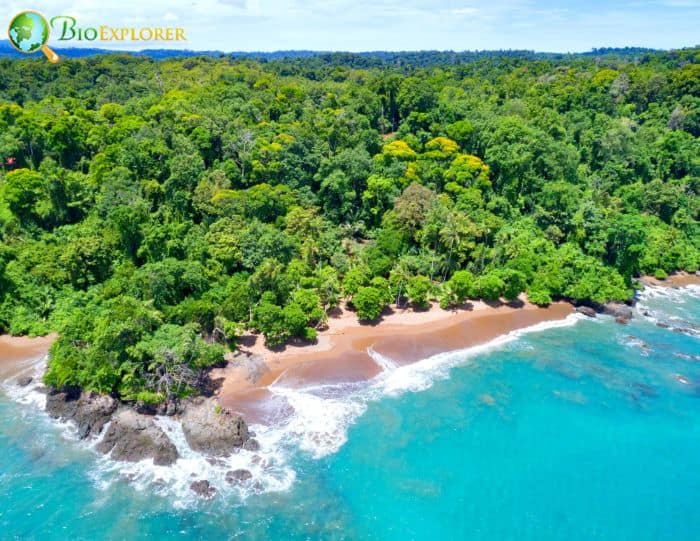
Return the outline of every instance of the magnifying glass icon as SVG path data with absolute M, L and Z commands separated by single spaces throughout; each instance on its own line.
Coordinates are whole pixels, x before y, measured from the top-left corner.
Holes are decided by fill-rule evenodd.
M 12 46 L 21 53 L 30 54 L 41 50 L 51 63 L 57 63 L 60 57 L 47 45 L 50 33 L 50 27 L 46 19 L 40 13 L 33 11 L 23 11 L 14 17 L 11 21 L 8 28 L 8 34 L 9 40 Z

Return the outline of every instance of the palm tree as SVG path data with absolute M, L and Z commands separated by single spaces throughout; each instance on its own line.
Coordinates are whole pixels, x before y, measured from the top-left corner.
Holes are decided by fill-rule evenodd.
M 411 276 L 409 268 L 405 258 L 401 257 L 397 262 L 392 269 L 390 275 L 390 281 L 396 284 L 397 291 L 396 304 L 399 308 L 401 295 L 406 284 Z

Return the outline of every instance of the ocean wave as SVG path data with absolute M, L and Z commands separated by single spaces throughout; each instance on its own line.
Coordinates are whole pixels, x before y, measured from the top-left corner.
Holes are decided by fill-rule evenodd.
M 700 336 L 700 326 L 690 320 L 695 319 L 695 309 L 688 304 L 700 298 L 700 285 L 692 284 L 678 288 L 655 286 L 647 286 L 637 293 L 636 313 L 641 318 L 660 327 L 667 328 L 672 331 L 696 337 Z
M 277 434 L 276 441 L 290 443 L 317 460 L 338 451 L 347 440 L 347 431 L 366 410 L 369 404 L 385 397 L 395 397 L 408 392 L 419 392 L 430 388 L 435 381 L 448 378 L 451 369 L 467 362 L 470 358 L 513 342 L 528 334 L 555 328 L 571 326 L 587 318 L 580 314 L 572 314 L 562 320 L 544 322 L 510 332 L 484 344 L 435 355 L 411 364 L 402 365 L 370 348 L 367 352 L 384 371 L 368 382 L 360 384 L 332 384 L 303 387 L 289 387 L 278 381 L 268 388 L 274 395 L 284 397 L 294 412 L 270 431 Z
M 200 500 L 189 487 L 194 480 L 207 479 L 220 496 L 226 498 L 233 496 L 244 499 L 255 493 L 284 491 L 292 487 L 296 473 L 291 468 L 278 432 L 265 426 L 254 425 L 250 427 L 260 445 L 257 451 L 241 449 L 224 458 L 210 458 L 192 450 L 187 443 L 180 422 L 170 417 L 156 416 L 154 421 L 166 434 L 177 448 L 180 458 L 171 466 L 155 466 L 150 458 L 134 463 L 113 460 L 108 456 L 99 453 L 96 448 L 109 427 L 108 422 L 98 436 L 85 440 L 79 440 L 77 427 L 74 422 L 52 419 L 46 412 L 46 393 L 40 380 L 46 368 L 46 358 L 33 362 L 11 378 L 3 382 L 1 388 L 8 398 L 23 406 L 22 414 L 34 418 L 28 422 L 46 421 L 56 428 L 64 439 L 95 454 L 95 463 L 88 472 L 96 487 L 107 491 L 114 483 L 126 481 L 137 490 L 153 489 L 156 493 L 168 497 L 176 507 L 187 507 L 195 504 Z M 244 469 L 251 473 L 250 479 L 230 484 L 226 479 L 227 472 Z M 31 375 L 34 379 L 29 385 L 19 386 L 20 377 Z
M 648 356 L 650 351 L 653 349 L 643 340 L 639 338 L 632 335 L 625 335 L 618 338 L 618 343 L 628 348 L 636 350 L 643 356 Z
M 303 451 L 317 459 L 338 451 L 347 440 L 347 429 L 356 419 L 366 411 L 367 403 L 362 398 L 361 393 L 352 393 L 342 397 L 334 398 L 319 396 L 313 388 L 295 388 L 273 385 L 269 390 L 275 395 L 284 397 L 293 410 L 292 415 L 280 426 L 273 430 L 278 430 L 278 441 L 295 444 Z M 339 384 L 336 388 L 342 388 Z
M 175 507 L 184 508 L 199 504 L 202 500 L 191 490 L 190 485 L 196 480 L 207 480 L 216 491 L 216 496 L 227 499 L 234 497 L 243 500 L 256 493 L 286 491 L 293 485 L 296 475 L 289 463 L 275 432 L 264 426 L 251 426 L 260 444 L 259 451 L 237 450 L 227 457 L 207 457 L 191 449 L 186 440 L 180 422 L 174 418 L 158 416 L 155 421 L 177 448 L 180 457 L 172 466 L 156 466 L 150 459 L 134 462 L 115 461 L 108 456 L 101 456 L 90 474 L 96 485 L 106 491 L 113 483 L 125 480 L 136 490 L 150 490 L 169 499 Z M 232 484 L 227 479 L 227 472 L 245 470 L 251 473 L 250 479 Z
M 291 407 L 291 414 L 282 416 L 273 426 L 254 425 L 250 427 L 261 446 L 257 451 L 239 450 L 224 458 L 210 458 L 192 450 L 187 443 L 179 421 L 169 417 L 156 417 L 155 421 L 177 448 L 180 458 L 172 466 L 156 466 L 149 460 L 132 463 L 112 460 L 109 456 L 99 455 L 95 449 L 107 426 L 98 437 L 79 444 L 93 451 L 97 456 L 89 474 L 97 488 L 108 490 L 114 483 L 127 481 L 136 490 L 150 490 L 169 499 L 177 507 L 200 505 L 201 499 L 189 488 L 192 482 L 205 479 L 217 490 L 217 497 L 244 499 L 256 493 L 286 491 L 293 485 L 297 475 L 292 465 L 294 454 L 300 452 L 314 459 L 319 459 L 337 452 L 347 441 L 349 427 L 365 413 L 370 403 L 386 397 L 395 397 L 407 392 L 418 392 L 430 388 L 436 380 L 448 378 L 450 369 L 463 364 L 476 355 L 502 347 L 528 334 L 573 325 L 586 318 L 579 314 L 571 314 L 565 320 L 545 322 L 510 332 L 484 344 L 432 356 L 412 364 L 402 365 L 372 350 L 368 352 L 383 370 L 372 380 L 365 382 L 330 384 L 301 387 L 286 386 L 279 380 L 269 387 L 270 392 Z M 45 409 L 45 394 L 38 390 L 39 384 L 22 387 L 7 381 L 4 387 L 8 396 L 19 403 L 41 410 Z M 238 483 L 228 483 L 226 473 L 238 469 L 250 471 L 251 479 Z M 67 439 L 77 441 L 77 433 L 73 423 L 57 423 Z M 45 360 L 32 366 L 39 382 L 46 364 Z
M 33 406 L 38 409 L 43 410 L 45 406 L 46 398 L 45 393 L 41 391 L 42 383 L 42 376 L 46 369 L 48 356 L 42 358 L 29 360 L 21 364 L 22 368 L 12 377 L 2 382 L 1 388 L 6 395 L 14 401 L 27 406 Z M 29 375 L 33 380 L 29 385 L 23 386 L 19 385 L 19 380 Z
M 398 363 L 392 359 L 382 354 L 375 351 L 373 347 L 367 347 L 367 353 L 383 371 L 392 371 L 398 368 Z

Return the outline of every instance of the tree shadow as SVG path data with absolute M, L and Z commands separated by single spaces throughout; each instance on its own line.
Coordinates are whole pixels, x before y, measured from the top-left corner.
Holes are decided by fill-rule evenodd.
M 525 304 L 521 299 L 517 298 L 515 299 L 504 303 L 508 306 L 512 308 L 521 308 L 525 306 Z
M 484 303 L 488 306 L 493 308 L 497 308 L 503 306 L 503 302 L 499 299 L 494 299 L 496 300 L 483 300 Z
M 208 373 L 203 380 L 199 389 L 201 394 L 204 396 L 209 397 L 216 395 L 221 388 L 225 379 L 224 377 L 214 378 Z
M 292 345 L 296 347 L 308 347 L 314 345 L 318 343 L 318 338 L 312 341 L 306 340 L 300 337 L 292 337 L 287 343 L 287 345 Z
M 275 353 L 280 353 L 285 351 L 286 349 L 287 343 L 283 343 L 283 344 L 276 345 L 272 345 L 272 346 L 266 344 L 265 347 L 268 350 Z
M 474 309 L 474 304 L 468 301 L 461 304 L 455 305 L 454 305 L 452 309 L 454 311 L 473 311 Z
M 239 347 L 243 347 L 250 348 L 256 344 L 257 340 L 260 335 L 254 334 L 246 334 L 237 338 L 237 343 Z
M 337 307 L 330 308 L 327 312 L 328 317 L 331 318 L 338 318 L 342 317 L 343 313 L 343 311 L 339 306 L 335 306 Z

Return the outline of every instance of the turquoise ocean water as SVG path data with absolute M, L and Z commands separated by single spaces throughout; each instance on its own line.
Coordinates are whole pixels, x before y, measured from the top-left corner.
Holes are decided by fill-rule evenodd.
M 388 372 L 372 384 L 277 391 L 296 407 L 298 415 L 274 430 L 259 432 L 263 448 L 258 485 L 245 493 L 225 492 L 211 502 L 195 502 L 181 490 L 199 463 L 193 460 L 180 481 L 167 478 L 150 483 L 163 472 L 145 473 L 137 468 L 118 473 L 90 450 L 70 440 L 70 430 L 53 424 L 33 406 L 16 402 L 12 389 L 0 390 L 0 539 L 208 539 L 529 540 L 651 540 L 697 541 L 700 537 L 700 335 L 700 290 L 654 290 L 643 297 L 640 308 L 650 314 L 622 327 L 606 317 L 595 320 L 571 319 L 567 325 L 514 336 L 494 347 L 437 358 Z

